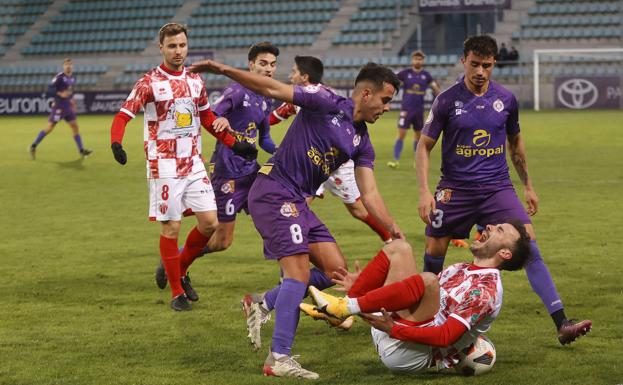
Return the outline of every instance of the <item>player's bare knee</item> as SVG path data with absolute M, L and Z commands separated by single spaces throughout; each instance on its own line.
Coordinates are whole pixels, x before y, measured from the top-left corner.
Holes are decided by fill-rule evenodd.
M 382 248 L 392 263 L 400 260 L 407 259 L 413 259 L 413 254 L 412 249 L 410 245 L 406 240 L 398 239 L 387 244 Z

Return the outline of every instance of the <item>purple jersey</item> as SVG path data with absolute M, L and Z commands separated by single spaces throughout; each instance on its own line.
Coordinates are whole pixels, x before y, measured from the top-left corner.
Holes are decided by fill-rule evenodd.
M 260 142 L 262 146 L 262 138 L 268 137 L 270 128 L 269 117 L 271 110 L 271 103 L 270 99 L 256 94 L 237 83 L 233 83 L 224 90 L 222 97 L 216 103 L 213 110 L 216 115 L 227 118 L 233 130 L 237 141 L 246 141 L 254 145 L 258 140 L 258 129 Z M 214 163 L 214 173 L 223 178 L 239 178 L 257 172 L 258 166 L 256 161 L 247 161 L 243 157 L 235 155 L 232 150 L 218 141 L 210 163 Z
M 520 133 L 517 101 L 512 93 L 497 83 L 490 81 L 487 92 L 481 96 L 474 95 L 463 82 L 458 82 L 440 94 L 434 102 L 423 130 L 423 134 L 437 141 L 443 130 L 442 146 L 441 185 L 467 188 L 480 184 L 511 185 L 506 157 L 506 137 Z
M 434 80 L 429 72 L 422 70 L 418 72 L 411 68 L 399 72 L 397 76 L 403 84 L 403 93 L 401 107 L 402 110 L 418 111 L 422 111 L 424 107 L 424 99 L 425 91 Z
M 56 93 L 62 91 L 69 90 L 73 92 L 73 87 L 75 83 L 75 77 L 67 75 L 63 72 L 59 72 L 52 80 L 49 86 L 50 91 L 54 93 L 55 101 L 55 106 L 62 108 L 66 107 L 69 108 L 72 95 L 66 98 L 61 97 Z
M 268 174 L 292 192 L 300 196 L 313 196 L 321 184 L 328 179 L 329 175 L 349 159 L 353 159 L 356 167 L 366 167 L 373 168 L 375 154 L 364 122 L 353 123 L 353 114 L 354 104 L 352 100 L 335 94 L 328 88 L 321 85 L 310 85 L 306 87 L 294 86 L 294 104 L 302 107 L 287 132 L 277 152 L 260 171 Z

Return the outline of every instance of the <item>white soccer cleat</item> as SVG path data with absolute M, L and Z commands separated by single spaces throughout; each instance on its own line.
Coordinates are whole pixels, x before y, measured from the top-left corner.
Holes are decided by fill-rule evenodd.
M 248 337 L 255 350 L 261 348 L 261 326 L 271 319 L 271 313 L 261 305 L 264 296 L 261 296 L 246 294 L 241 301 L 242 308 L 245 315 L 248 333 Z
M 298 355 L 292 356 L 285 356 L 276 360 L 270 350 L 263 367 L 263 372 L 264 376 L 291 377 L 309 379 L 317 379 L 320 377 L 317 373 L 304 369 L 295 359 L 299 357 Z

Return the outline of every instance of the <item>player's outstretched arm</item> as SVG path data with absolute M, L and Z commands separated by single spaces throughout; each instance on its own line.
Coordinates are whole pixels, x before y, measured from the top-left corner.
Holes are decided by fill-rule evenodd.
M 430 153 L 437 141 L 425 135 L 421 135 L 420 139 L 417 146 L 415 155 L 416 159 L 416 169 L 417 181 L 419 188 L 419 195 L 418 212 L 421 219 L 427 224 L 431 224 L 430 217 L 430 213 L 435 210 L 435 201 L 428 184 L 428 174 L 430 157 Z
M 294 89 L 292 85 L 286 84 L 266 76 L 264 76 L 247 71 L 240 70 L 230 66 L 211 60 L 206 60 L 192 64 L 189 69 L 192 72 L 199 73 L 206 72 L 224 75 L 239 83 L 243 86 L 258 94 L 290 103 L 293 102 Z
M 468 329 L 462 322 L 450 316 L 442 325 L 436 326 L 415 327 L 402 325 L 394 323 L 388 333 L 392 338 L 437 347 L 445 347 L 457 342 Z M 363 319 L 372 324 L 368 318 L 377 316 L 370 315 Z
M 368 212 L 383 226 L 391 233 L 392 239 L 404 239 L 404 235 L 397 224 L 389 213 L 377 187 L 376 180 L 372 169 L 367 167 L 355 167 L 355 176 L 357 184 L 361 194 L 361 200 Z
M 538 210 L 538 198 L 533 188 L 531 180 L 528 173 L 527 161 L 525 147 L 523 140 L 520 133 L 508 136 L 508 145 L 510 157 L 517 173 L 524 187 L 524 196 L 526 201 L 528 214 L 532 216 L 536 214 Z

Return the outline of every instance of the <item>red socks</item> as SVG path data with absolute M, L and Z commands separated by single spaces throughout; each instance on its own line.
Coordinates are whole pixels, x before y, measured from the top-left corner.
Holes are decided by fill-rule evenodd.
M 358 303 L 362 313 L 370 313 L 378 311 L 383 307 L 388 311 L 396 311 L 408 308 L 419 301 L 422 297 L 425 291 L 424 281 L 420 275 L 418 274 L 401 281 L 370 291 L 363 296 L 357 298 Z
M 368 213 L 367 217 L 363 219 L 363 223 L 364 222 L 374 231 L 379 235 L 381 239 L 385 242 L 391 239 L 391 235 L 390 232 L 383 227 L 373 218 L 371 214 Z
M 160 238 L 160 251 L 161 257 L 167 276 L 168 281 L 171 288 L 173 298 L 184 293 L 184 291 L 181 284 L 180 262 L 177 239 L 167 238 L 161 235 Z
M 369 262 L 363 270 L 360 275 L 351 288 L 348 293 L 349 298 L 354 298 L 363 296 L 370 291 L 382 287 L 386 279 L 390 264 L 389 259 L 386 255 L 383 250 L 380 250 L 378 254 Z
M 186 240 L 186 242 L 182 251 L 179 255 L 180 261 L 180 272 L 181 276 L 186 276 L 188 268 L 197 257 L 201 251 L 206 245 L 210 237 L 202 234 L 195 226 L 190 232 Z

